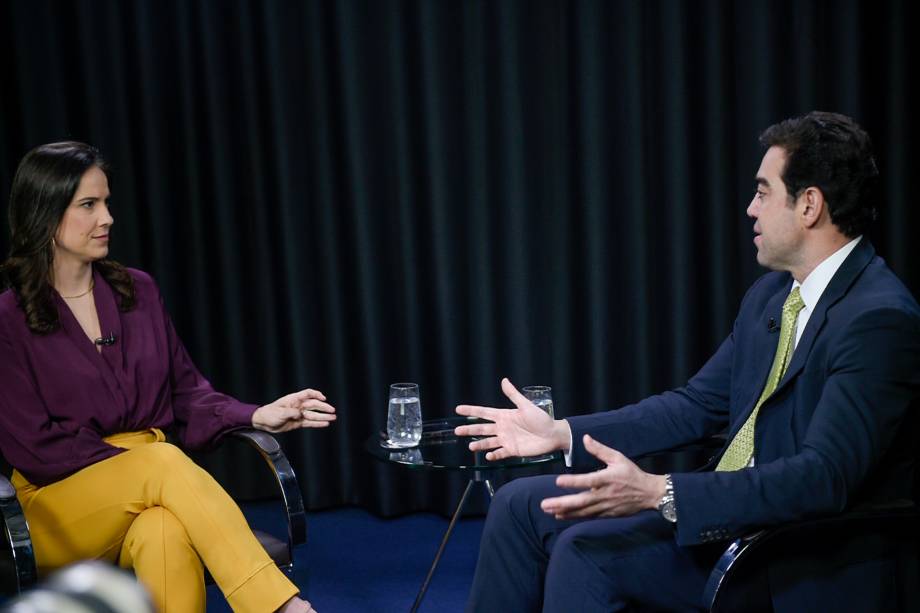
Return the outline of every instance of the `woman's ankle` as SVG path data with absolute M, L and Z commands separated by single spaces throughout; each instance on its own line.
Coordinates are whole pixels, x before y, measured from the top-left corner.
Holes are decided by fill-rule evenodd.
M 278 609 L 276 613 L 316 613 L 309 602 L 302 599 L 298 596 L 294 596 Z

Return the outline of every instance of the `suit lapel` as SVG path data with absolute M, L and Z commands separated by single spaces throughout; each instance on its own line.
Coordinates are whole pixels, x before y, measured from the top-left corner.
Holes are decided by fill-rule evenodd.
M 757 333 L 760 338 L 756 346 L 770 347 L 769 351 L 758 352 L 755 369 L 757 386 L 751 401 L 751 410 L 756 402 L 763 390 L 775 357 L 776 348 L 780 337 L 780 329 L 783 305 L 789 293 L 792 281 L 790 276 L 789 282 L 785 284 L 783 290 L 775 294 L 768 302 L 761 321 L 758 325 Z
M 780 336 L 779 331 L 782 314 L 782 308 L 791 286 L 792 281 L 790 277 L 787 283 L 774 296 L 770 298 L 762 312 L 759 320 L 755 327 L 755 337 L 754 347 L 762 347 L 766 350 L 751 352 L 750 358 L 753 362 L 747 402 L 743 412 L 732 424 L 729 434 L 728 440 L 732 440 L 735 434 L 748 419 L 764 388 L 774 359 L 776 349 Z
M 845 295 L 853 283 L 875 255 L 875 251 L 868 239 L 863 238 L 839 268 L 822 294 L 810 317 L 792 357 L 791 361 L 783 378 L 778 385 L 774 394 L 783 389 L 786 384 L 800 372 L 807 360 L 809 354 L 817 336 L 823 328 L 828 310 Z

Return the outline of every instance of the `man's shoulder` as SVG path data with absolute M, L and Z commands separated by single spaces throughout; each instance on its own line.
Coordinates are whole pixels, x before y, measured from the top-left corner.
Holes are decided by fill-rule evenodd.
M 840 301 L 840 306 L 845 309 L 863 313 L 870 311 L 899 311 L 912 318 L 920 319 L 920 306 L 911 292 L 888 266 L 880 256 L 874 256 Z

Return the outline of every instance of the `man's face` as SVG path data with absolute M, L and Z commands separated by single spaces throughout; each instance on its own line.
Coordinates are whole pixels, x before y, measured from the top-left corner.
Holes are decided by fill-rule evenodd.
M 798 203 L 791 200 L 781 177 L 786 159 L 785 151 L 781 148 L 774 146 L 765 153 L 756 177 L 757 186 L 755 195 L 747 210 L 748 216 L 755 220 L 754 227 L 758 263 L 773 270 L 790 270 L 798 263 L 801 243 L 803 239 L 801 227 L 797 220 Z

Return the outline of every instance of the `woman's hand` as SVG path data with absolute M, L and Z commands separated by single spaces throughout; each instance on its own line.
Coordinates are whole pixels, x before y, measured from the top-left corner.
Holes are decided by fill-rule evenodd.
M 284 432 L 300 428 L 320 428 L 329 426 L 331 422 L 336 419 L 334 407 L 325 402 L 326 398 L 321 392 L 311 389 L 306 389 L 301 391 L 286 395 L 269 404 L 260 407 L 252 414 L 252 424 L 254 428 L 274 433 Z

